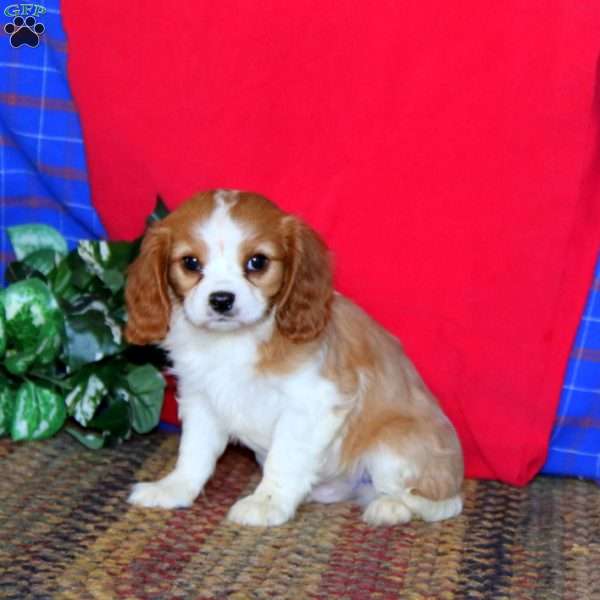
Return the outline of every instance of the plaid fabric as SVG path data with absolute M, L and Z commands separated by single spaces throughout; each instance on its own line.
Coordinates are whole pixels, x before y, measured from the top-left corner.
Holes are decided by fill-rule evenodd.
M 13 25 L 14 15 L 6 16 L 7 7 L 16 5 L 6 2 L 0 5 L 0 138 L 0 278 L 6 264 L 13 258 L 6 230 L 8 226 L 32 222 L 43 222 L 56 227 L 67 239 L 71 246 L 79 239 L 103 236 L 104 230 L 91 204 L 82 134 L 78 115 L 71 96 L 66 74 L 66 40 L 62 25 L 58 0 L 48 0 L 39 3 L 46 11 L 35 18 L 45 29 L 36 48 L 25 44 L 12 48 L 10 35 L 5 32 L 5 25 Z
M 599 256 L 594 279 L 574 344 L 566 375 L 554 430 L 551 439 L 548 458 L 543 470 L 547 473 L 567 475 L 576 475 L 600 480 L 600 256 Z

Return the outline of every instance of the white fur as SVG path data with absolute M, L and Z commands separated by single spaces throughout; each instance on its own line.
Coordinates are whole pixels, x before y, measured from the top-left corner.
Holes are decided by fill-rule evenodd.
M 231 331 L 243 326 L 252 325 L 266 315 L 267 303 L 259 289 L 247 280 L 240 262 L 239 248 L 248 233 L 230 218 L 229 211 L 235 200 L 235 195 L 217 191 L 216 198 L 217 205 L 211 218 L 197 228 L 196 236 L 205 243 L 208 251 L 201 281 L 186 297 L 183 305 L 185 313 L 190 322 L 199 327 L 204 327 L 216 331 Z M 225 316 L 214 311 L 207 300 L 212 292 L 225 291 L 235 294 L 235 301 L 231 313 Z
M 136 484 L 128 500 L 132 503 L 148 507 L 176 508 L 191 505 L 213 472 L 217 460 L 230 440 L 237 440 L 255 451 L 263 468 L 263 477 L 253 494 L 238 501 L 230 510 L 228 518 L 237 523 L 257 526 L 278 525 L 292 518 L 299 504 L 307 498 L 326 503 L 350 498 L 370 502 L 363 516 L 371 524 L 389 524 L 408 521 L 413 514 L 427 520 L 446 518 L 460 512 L 460 497 L 437 503 L 414 496 L 404 484 L 414 473 L 411 465 L 394 454 L 380 450 L 370 453 L 361 464 L 346 472 L 340 467 L 339 454 L 347 412 L 360 398 L 346 398 L 333 382 L 322 376 L 323 353 L 317 350 L 290 374 L 261 374 L 255 369 L 260 345 L 272 335 L 275 327 L 274 318 L 260 292 L 246 280 L 240 263 L 239 248 L 247 233 L 230 218 L 229 211 L 236 194 L 217 192 L 217 208 L 210 219 L 198 228 L 197 234 L 209 248 L 202 280 L 186 296 L 182 306 L 173 307 L 169 332 L 162 345 L 170 354 L 178 381 L 179 411 L 183 425 L 178 459 L 174 471 L 158 482 Z M 209 308 L 208 297 L 213 291 L 229 291 L 236 294 L 233 316 L 225 320 Z
M 273 318 L 268 318 L 258 326 L 227 333 L 210 331 L 192 326 L 181 310 L 174 310 L 170 331 L 164 345 L 170 352 L 178 378 L 179 406 L 183 427 L 179 456 L 175 470 L 160 482 L 137 484 L 130 498 L 131 502 L 145 506 L 160 506 L 166 508 L 189 505 L 200 491 L 212 473 L 215 463 L 229 439 L 238 440 L 266 458 L 263 467 L 263 478 L 253 495 L 236 503 L 230 511 L 229 518 L 238 523 L 250 525 L 277 525 L 289 520 L 317 482 L 332 475 L 327 469 L 329 454 L 344 422 L 342 411 L 336 410 L 341 400 L 334 384 L 320 375 L 321 357 L 316 355 L 290 375 L 258 377 L 254 368 L 258 344 L 273 331 Z
M 414 465 L 401 456 L 383 448 L 378 448 L 375 452 L 371 452 L 365 459 L 366 466 L 371 476 L 373 487 L 378 496 L 367 506 L 364 515 L 364 520 L 373 525 L 383 525 L 410 521 L 412 514 L 426 521 L 435 521 L 447 519 L 455 516 L 462 511 L 462 497 L 456 496 L 445 500 L 435 501 L 413 494 L 406 483 L 416 477 L 418 473 Z

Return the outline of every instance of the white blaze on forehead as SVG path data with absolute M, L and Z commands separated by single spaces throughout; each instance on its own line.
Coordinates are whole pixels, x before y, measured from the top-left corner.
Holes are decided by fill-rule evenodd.
M 221 190 L 214 193 L 216 205 L 211 216 L 197 228 L 196 234 L 206 245 L 208 253 L 207 258 L 207 268 L 215 268 L 214 262 L 218 260 L 220 264 L 219 268 L 226 267 L 230 270 L 233 264 L 238 265 L 239 258 L 238 251 L 240 244 L 246 239 L 246 234 L 242 227 L 231 218 L 230 211 L 232 207 L 237 201 L 237 193 Z
M 239 197 L 239 190 L 231 190 L 219 189 L 214 192 L 214 199 L 217 205 L 226 204 L 232 205 L 236 203 Z
M 184 309 L 187 319 L 197 326 L 203 326 L 220 331 L 229 331 L 244 325 L 253 324 L 264 318 L 269 306 L 259 287 L 250 282 L 246 275 L 241 254 L 242 248 L 253 232 L 251 227 L 234 219 L 231 213 L 240 196 L 235 192 L 217 191 L 214 195 L 214 208 L 208 218 L 194 227 L 193 235 L 202 242 L 205 249 L 204 261 L 201 278 L 184 300 Z M 211 308 L 210 299 L 211 294 L 217 291 L 227 291 L 234 295 L 235 301 L 228 319 L 224 320 Z

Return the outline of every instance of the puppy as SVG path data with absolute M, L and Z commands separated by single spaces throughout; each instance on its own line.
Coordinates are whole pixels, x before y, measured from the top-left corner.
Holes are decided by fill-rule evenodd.
M 232 522 L 255 526 L 279 525 L 291 519 L 302 501 L 331 502 L 356 499 L 365 505 L 363 519 L 374 526 L 408 522 L 414 516 L 430 522 L 453 517 L 462 511 L 463 458 L 456 432 L 397 341 L 352 302 L 333 290 L 328 250 L 316 232 L 260 195 L 221 190 L 197 195 L 147 231 L 138 257 L 129 270 L 126 294 L 128 317 L 125 335 L 132 344 L 159 344 L 169 352 L 178 384 L 178 407 L 183 426 L 176 468 L 160 481 L 136 484 L 128 500 L 140 506 L 170 508 L 190 506 L 202 490 L 229 441 L 237 441 L 253 449 L 262 467 L 262 479 L 253 494 L 237 501 L 227 515 Z

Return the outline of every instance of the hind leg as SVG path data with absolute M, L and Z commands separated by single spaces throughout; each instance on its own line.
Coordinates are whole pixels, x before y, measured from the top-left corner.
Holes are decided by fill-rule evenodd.
M 376 526 L 401 524 L 409 522 L 412 517 L 412 513 L 406 504 L 403 503 L 401 499 L 387 494 L 380 494 L 368 504 L 363 514 L 363 519 L 366 523 Z
M 462 511 L 462 498 L 458 492 L 438 499 L 432 499 L 419 495 L 415 488 L 417 484 L 423 477 L 423 469 L 417 464 L 388 449 L 382 448 L 371 453 L 366 462 L 371 479 L 375 497 L 367 506 L 363 514 L 363 520 L 372 525 L 391 525 L 409 522 L 414 517 L 420 518 L 426 521 L 436 521 L 454 517 Z M 445 478 L 445 473 L 440 473 L 439 478 Z
M 363 514 L 363 520 L 372 525 L 392 525 L 410 522 L 413 514 L 409 507 L 401 500 L 406 491 L 406 481 L 414 476 L 414 468 L 405 460 L 389 451 L 379 451 L 371 454 L 365 462 L 370 476 L 374 497 L 368 504 Z

